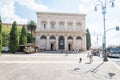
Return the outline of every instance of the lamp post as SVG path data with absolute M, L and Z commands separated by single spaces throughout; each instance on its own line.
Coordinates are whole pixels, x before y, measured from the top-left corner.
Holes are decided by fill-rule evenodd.
M 97 7 L 100 6 L 102 10 L 103 18 L 103 24 L 104 28 L 104 32 L 103 36 L 104 34 L 103 41 L 103 49 L 104 57 L 103 61 L 108 61 L 106 51 L 106 29 L 105 20 L 106 16 L 105 18 L 107 5 L 109 3 L 111 3 L 111 7 L 114 7 L 114 0 L 105 0 L 103 3 L 101 0 L 97 0 L 95 6 L 95 11 L 97 11 Z

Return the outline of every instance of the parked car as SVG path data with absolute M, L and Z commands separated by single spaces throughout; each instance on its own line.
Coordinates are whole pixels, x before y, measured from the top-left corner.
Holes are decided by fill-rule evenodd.
M 96 56 L 100 56 L 100 49 L 93 49 L 93 55 Z
M 9 52 L 9 48 L 7 46 L 3 46 L 2 49 L 2 53 L 6 53 Z
M 109 57 L 116 57 L 120 58 L 120 48 L 109 48 L 107 51 L 108 58 Z

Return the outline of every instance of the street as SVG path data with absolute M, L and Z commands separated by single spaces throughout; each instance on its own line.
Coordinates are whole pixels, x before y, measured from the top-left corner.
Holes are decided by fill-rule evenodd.
M 120 78 L 120 73 L 119 69 L 110 62 L 103 62 L 103 59 L 99 57 L 95 56 L 93 58 L 93 63 L 89 64 L 88 61 L 88 59 L 85 52 L 84 53 L 78 54 L 67 54 L 69 55 L 63 54 L 46 54 L 42 53 L 28 54 L 4 54 L 0 56 L 0 80 L 119 80 Z M 80 64 L 79 62 L 79 58 L 82 58 L 82 62 Z

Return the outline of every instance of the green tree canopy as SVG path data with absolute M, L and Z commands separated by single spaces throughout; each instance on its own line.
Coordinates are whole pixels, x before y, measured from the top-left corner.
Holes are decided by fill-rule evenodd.
M 27 43 L 32 43 L 33 42 L 33 38 L 30 33 L 27 33 Z
M 27 31 L 25 25 L 23 25 L 21 32 L 20 39 L 19 41 L 21 41 L 18 43 L 22 44 L 26 44 L 27 42 Z
M 15 53 L 17 51 L 19 42 L 19 37 L 17 28 L 17 24 L 15 20 L 12 25 L 12 28 L 10 33 L 10 37 L 9 48 L 10 52 Z
M 0 17 L 0 54 L 2 50 L 2 24 L 1 15 Z
M 31 20 L 31 21 L 28 22 L 27 27 L 28 30 L 31 31 L 31 36 L 33 31 L 34 32 L 35 31 L 37 26 L 35 22 Z
M 87 27 L 86 34 L 86 43 L 87 51 L 91 46 L 91 36 L 88 28 Z

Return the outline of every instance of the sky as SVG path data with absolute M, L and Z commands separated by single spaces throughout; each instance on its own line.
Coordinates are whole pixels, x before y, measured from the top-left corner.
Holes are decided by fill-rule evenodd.
M 92 47 L 97 47 L 102 45 L 102 40 L 104 28 L 103 25 L 103 16 L 101 6 L 97 6 L 98 11 L 95 11 L 95 5 L 100 3 L 98 2 L 101 1 L 102 1 L 103 5 L 105 0 L 1 0 L 0 1 L 0 13 L 2 20 L 3 23 L 13 23 L 13 21 L 17 21 L 18 24 L 26 24 L 28 21 L 33 20 L 36 22 L 37 22 L 37 19 L 36 12 L 40 11 L 44 12 L 60 12 L 73 13 L 77 13 L 86 14 L 86 29 L 88 28 L 90 32 L 91 36 L 91 39 Z M 115 28 L 116 26 L 120 26 L 120 0 L 106 0 L 107 1 L 106 12 L 107 12 L 106 15 L 106 30 L 110 29 L 111 28 Z M 116 45 L 120 45 L 120 31 L 117 31 L 114 29 L 107 32 L 106 33 L 106 44 L 107 46 Z M 111 5 L 112 4 L 108 1 L 114 1 L 115 7 L 112 8 Z

